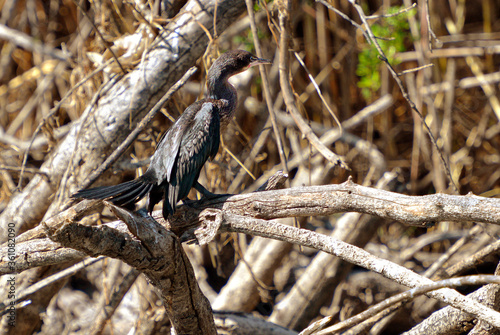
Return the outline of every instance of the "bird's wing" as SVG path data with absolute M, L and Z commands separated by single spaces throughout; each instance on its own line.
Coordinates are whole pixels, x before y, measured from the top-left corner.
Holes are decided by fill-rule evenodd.
M 179 152 L 177 162 L 172 176 L 168 193 L 169 203 L 173 205 L 179 200 L 184 199 L 188 194 L 193 185 L 198 178 L 201 169 L 209 157 L 214 157 L 218 151 L 220 139 L 220 122 L 217 104 L 210 101 L 203 101 L 197 106 L 197 112 L 191 120 L 190 124 L 183 137 L 179 148 Z
M 189 132 L 186 132 L 182 139 L 177 167 L 177 174 L 176 176 L 181 187 L 187 188 L 187 193 L 197 178 L 203 166 L 209 157 L 215 157 L 219 148 L 220 136 L 220 125 L 219 114 L 217 109 L 217 105 L 212 102 L 208 101 L 203 103 L 201 107 L 195 116 L 191 125 Z
M 197 102 L 188 107 L 172 126 L 162 136 L 151 159 L 151 162 L 147 172 L 143 176 L 158 185 L 165 182 L 170 182 L 172 178 L 172 171 L 178 156 L 179 150 L 184 134 L 189 131 L 190 125 L 196 113 L 196 107 L 199 103 Z

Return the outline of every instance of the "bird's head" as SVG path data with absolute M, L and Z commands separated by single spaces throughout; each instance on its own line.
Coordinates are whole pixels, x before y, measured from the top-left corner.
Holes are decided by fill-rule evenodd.
M 246 70 L 253 66 L 261 64 L 271 64 L 271 61 L 261 58 L 255 56 L 249 52 L 242 50 L 233 50 L 227 52 L 223 54 L 215 61 L 210 69 L 209 74 L 209 78 L 212 73 L 212 77 L 218 77 L 222 79 L 225 79 L 233 75 L 237 74 Z

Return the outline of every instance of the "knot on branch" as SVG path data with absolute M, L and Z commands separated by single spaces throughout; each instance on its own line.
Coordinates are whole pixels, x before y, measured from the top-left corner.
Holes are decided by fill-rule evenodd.
M 200 225 L 194 230 L 194 234 L 199 245 L 203 245 L 207 244 L 214 239 L 222 223 L 223 219 L 223 214 L 221 210 L 212 208 L 209 208 L 204 210 L 200 213 L 199 218 Z

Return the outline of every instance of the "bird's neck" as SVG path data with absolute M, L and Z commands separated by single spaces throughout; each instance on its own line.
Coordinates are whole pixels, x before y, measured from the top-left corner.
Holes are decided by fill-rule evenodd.
M 224 108 L 219 109 L 221 123 L 224 128 L 230 121 L 233 116 L 237 103 L 237 92 L 235 88 L 228 82 L 228 76 L 224 76 L 223 74 L 210 71 L 208 75 L 207 83 L 208 95 L 209 98 L 217 100 L 223 100 L 224 104 Z

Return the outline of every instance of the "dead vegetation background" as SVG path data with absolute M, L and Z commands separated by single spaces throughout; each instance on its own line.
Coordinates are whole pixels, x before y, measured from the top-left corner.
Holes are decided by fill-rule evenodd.
M 297 108 L 314 133 L 351 168 L 342 170 L 318 154 L 288 113 L 280 86 L 278 52 L 281 35 L 278 10 L 285 2 L 254 3 L 255 21 L 263 56 L 275 60 L 268 70 L 268 88 L 283 147 L 281 153 L 264 99 L 265 83 L 255 70 L 237 77 L 240 108 L 215 161 L 206 165 L 200 182 L 216 193 L 247 193 L 255 190 L 277 170 L 285 168 L 289 173 L 291 186 L 339 184 L 351 176 L 356 183 L 380 187 L 411 195 L 442 193 L 496 196 L 500 187 L 500 105 L 499 101 L 500 63 L 500 2 L 496 0 L 467 1 L 435 0 L 429 3 L 430 24 L 438 39 L 430 37 L 425 8 L 427 1 L 419 1 L 414 9 L 388 17 L 376 16 L 411 7 L 410 1 L 360 1 L 373 29 L 379 40 L 423 119 L 411 110 L 402 93 L 359 29 L 321 2 L 295 1 L 289 14 L 290 56 L 289 76 Z M 111 77 L 134 69 L 141 61 L 156 36 L 184 4 L 180 1 L 24 1 L 2 0 L 0 20 L 0 211 L 6 211 L 11 200 L 37 175 L 45 176 L 40 168 L 90 104 L 96 103 L 96 94 Z M 225 233 L 207 247 L 185 246 L 204 291 L 216 310 L 248 312 L 298 332 L 323 316 L 333 315 L 331 322 L 342 321 L 403 289 L 380 276 L 346 264 L 329 255 L 275 241 Z M 347 214 L 296 220 L 297 225 L 352 242 L 375 254 L 423 274 L 440 258 L 440 267 L 427 274 L 435 280 L 459 274 L 493 274 L 498 262 L 497 249 L 490 250 L 499 233 L 497 227 L 444 221 L 429 229 L 417 228 L 362 215 Z M 122 282 L 130 267 L 108 257 L 61 281 L 60 290 L 46 301 L 46 309 L 32 315 L 30 327 L 2 329 L 19 334 L 87 333 L 95 319 L 94 311 L 109 292 Z M 93 185 L 114 183 L 140 175 L 160 136 L 188 105 L 203 95 L 205 71 L 221 51 L 238 48 L 256 52 L 249 16 L 247 12 L 223 31 L 210 32 L 210 43 L 204 56 L 196 64 L 199 70 L 163 109 L 106 176 Z M 104 328 L 104 333 L 125 334 L 135 327 L 135 333 L 165 333 L 168 326 L 158 297 L 140 275 Z M 376 323 L 371 333 L 396 334 L 411 329 L 443 305 L 425 297 L 403 307 L 393 318 Z M 327 3 L 361 25 L 356 9 L 350 2 L 333 0 Z M 38 225 L 42 218 L 36 215 L 15 225 L 19 233 Z M 332 141 L 323 136 L 338 127 L 329 108 L 344 125 L 344 133 Z M 366 116 L 358 112 L 383 98 L 388 100 Z M 239 295 L 248 284 L 257 290 L 248 298 Z M 455 333 L 466 332 L 475 324 L 459 323 Z M 424 120 L 430 128 L 440 150 L 431 144 Z M 346 237 L 339 230 L 347 224 L 353 226 Z M 457 264 L 474 256 L 476 261 L 457 268 Z M 242 279 L 250 266 L 250 284 Z M 257 266 L 273 261 L 260 273 Z M 99 219 L 108 221 L 112 217 L 106 212 Z M 448 163 L 451 185 L 443 159 Z M 1 225 L 9 223 L 5 214 Z M 318 85 L 321 97 L 310 79 Z M 417 71 L 405 71 L 428 65 Z

